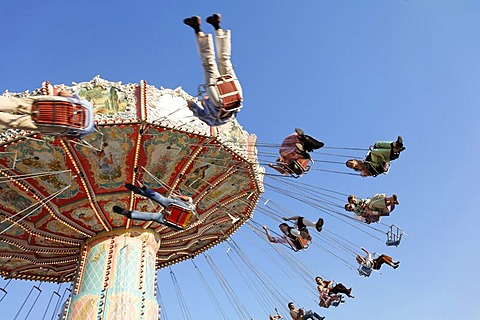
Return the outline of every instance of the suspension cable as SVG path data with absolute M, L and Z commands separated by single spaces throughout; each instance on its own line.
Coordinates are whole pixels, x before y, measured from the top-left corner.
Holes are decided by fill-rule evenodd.
M 213 291 L 209 285 L 207 280 L 198 267 L 195 263 L 193 259 L 191 259 L 192 262 L 196 271 L 200 278 L 215 309 L 217 313 L 217 314 L 220 318 L 225 320 L 229 320 L 229 319 L 226 313 L 221 304 L 218 300 Z
M 169 267 L 170 271 L 170 274 L 174 287 L 180 307 L 183 317 L 186 320 L 191 320 L 191 316 L 189 310 L 188 311 L 188 306 L 185 299 L 176 277 L 174 273 L 171 268 L 172 267 Z

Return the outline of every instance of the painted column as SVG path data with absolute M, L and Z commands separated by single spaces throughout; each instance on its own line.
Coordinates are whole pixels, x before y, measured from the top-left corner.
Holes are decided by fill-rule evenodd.
M 133 228 L 131 229 L 116 230 L 96 236 L 84 244 L 78 273 L 66 318 L 74 320 L 89 320 L 93 319 L 112 320 L 127 320 L 136 319 L 151 320 L 159 318 L 158 304 L 155 297 L 156 272 L 155 267 L 156 254 L 160 246 L 160 239 L 156 233 L 143 229 Z

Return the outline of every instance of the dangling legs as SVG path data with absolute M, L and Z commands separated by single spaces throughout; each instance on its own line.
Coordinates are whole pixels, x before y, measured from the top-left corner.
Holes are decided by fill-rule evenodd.
M 395 205 L 399 204 L 397 195 L 395 194 L 394 194 L 390 197 L 386 197 L 385 200 L 387 206 L 394 205 Z
M 353 297 L 351 294 L 352 289 L 350 288 L 351 289 L 346 288 L 343 284 L 339 283 L 338 283 L 329 291 L 330 293 L 335 294 L 342 293 L 347 295 L 348 297 L 353 298 Z
M 118 206 L 114 206 L 113 208 L 114 212 L 118 214 L 125 215 L 127 218 L 135 220 L 148 221 L 153 221 L 157 222 L 161 224 L 164 224 L 164 217 L 163 213 L 158 213 L 142 212 L 134 210 L 133 211 L 129 211 L 122 208 Z
M 312 137 L 308 135 L 304 134 L 303 130 L 299 128 L 296 128 L 295 131 L 299 137 L 299 139 L 302 143 L 304 147 L 305 151 L 310 152 L 317 149 L 321 148 L 325 145 L 324 144 L 323 142 L 319 141 Z
M 308 226 L 313 227 L 315 227 L 319 233 L 322 229 L 322 225 L 323 227 L 324 220 L 321 218 L 318 219 L 317 223 L 315 223 L 303 217 L 299 216 L 293 216 L 291 217 L 282 217 L 283 220 L 288 221 L 296 221 L 297 226 L 299 230 L 303 230 L 307 228 Z
M 231 30 L 223 30 L 220 26 L 221 18 L 221 14 L 214 14 L 205 20 L 213 26 L 216 31 L 217 58 L 218 62 L 218 70 L 221 75 L 231 75 L 235 79 L 237 79 L 233 66 L 231 62 Z M 242 89 L 240 84 L 237 80 L 235 83 L 238 90 L 242 97 Z
M 323 218 L 319 218 L 316 223 L 313 222 L 303 217 L 299 217 L 299 219 L 303 219 L 302 220 L 303 225 L 316 228 L 317 231 L 320 232 L 321 232 L 324 222 Z
M 148 198 L 156 202 L 162 206 L 162 207 L 166 208 L 171 204 L 176 202 L 175 199 L 168 198 L 146 187 L 139 188 L 131 184 L 125 184 L 126 188 L 132 191 L 137 194 L 139 194 Z
M 7 129 L 9 128 L 13 129 L 30 130 L 34 131 L 39 130 L 38 126 L 34 122 L 31 117 L 32 105 L 35 99 L 28 97 L 17 98 L 15 97 L 6 97 L 0 96 L 0 129 Z
M 29 97 L 24 97 L 20 98 L 16 97 L 10 97 L 0 96 L 0 112 L 3 112 L 15 114 L 31 114 L 31 109 L 34 99 Z
M 392 257 L 383 254 L 374 260 L 376 265 L 377 263 L 378 265 L 378 269 L 380 269 L 380 267 L 384 262 L 395 269 L 398 268 L 400 262 L 398 261 L 393 261 Z
M 401 151 L 403 151 L 406 149 L 403 144 L 403 139 L 399 135 L 396 141 L 379 141 L 374 144 L 374 148 L 372 151 L 374 154 L 374 156 L 381 154 L 381 157 L 384 159 L 383 162 L 388 162 L 397 159 L 399 156 Z M 380 163 L 373 158 L 372 157 L 372 161 Z
M 216 80 L 220 76 L 215 58 L 215 54 L 214 49 L 212 36 L 209 34 L 205 34 L 201 31 L 200 24 L 200 17 L 196 16 L 184 19 L 184 23 L 194 29 L 196 35 L 197 45 L 198 51 L 202 62 L 202 66 L 204 71 L 204 80 L 206 85 L 214 84 Z M 210 99 L 215 106 L 220 106 L 218 95 L 215 90 L 209 90 L 210 86 L 207 86 L 207 91 Z

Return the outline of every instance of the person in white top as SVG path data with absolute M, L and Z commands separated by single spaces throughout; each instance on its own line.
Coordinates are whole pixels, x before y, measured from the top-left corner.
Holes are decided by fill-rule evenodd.
M 390 266 L 396 270 L 399 266 L 400 261 L 394 261 L 392 257 L 388 256 L 389 255 L 382 254 L 378 257 L 374 259 L 371 253 L 367 250 L 362 247 L 361 249 L 367 254 L 363 257 L 359 255 L 356 256 L 356 260 L 359 264 L 362 267 L 368 270 L 379 270 L 384 263 Z

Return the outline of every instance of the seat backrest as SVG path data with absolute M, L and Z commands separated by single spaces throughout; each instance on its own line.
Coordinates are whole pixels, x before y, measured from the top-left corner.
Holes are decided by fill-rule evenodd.
M 386 244 L 388 246 L 397 246 L 400 244 L 403 234 L 403 230 L 397 226 L 395 225 L 391 225 L 389 228 L 388 232 L 386 233 L 387 237 Z
M 64 126 L 75 129 L 83 128 L 85 125 L 85 111 L 82 106 L 65 101 L 35 101 L 32 106 L 32 120 L 38 124 L 47 125 L 55 125 Z
M 310 241 L 311 240 L 307 240 L 302 237 L 298 237 L 295 239 L 290 239 L 292 248 L 296 251 L 304 250 L 308 248 Z
M 308 172 L 310 169 L 313 161 L 310 159 L 298 159 L 296 160 L 295 160 L 299 166 L 303 169 L 304 173 Z
M 358 270 L 360 275 L 367 277 L 369 277 L 372 272 L 372 268 L 370 268 L 365 266 L 361 266 Z
M 220 100 L 221 100 L 222 106 L 223 111 L 232 112 L 239 109 L 242 102 L 242 98 L 240 94 L 239 88 L 237 88 L 237 80 L 229 75 L 225 75 L 218 78 L 215 85 L 218 91 Z
M 186 228 L 189 224 L 193 215 L 192 211 L 182 207 L 175 204 L 171 204 L 167 207 L 165 215 L 164 216 L 164 220 L 177 226 L 182 228 Z

